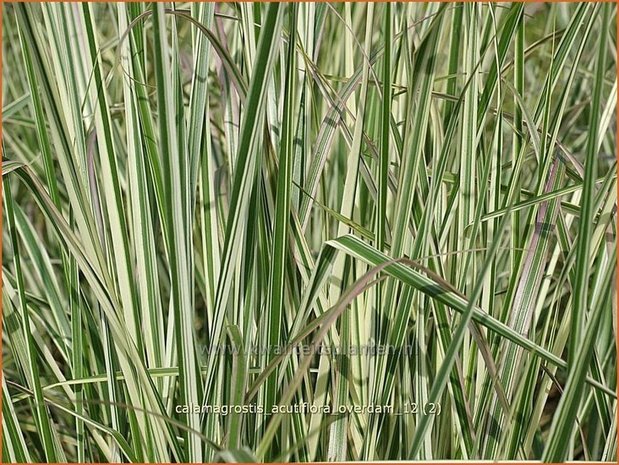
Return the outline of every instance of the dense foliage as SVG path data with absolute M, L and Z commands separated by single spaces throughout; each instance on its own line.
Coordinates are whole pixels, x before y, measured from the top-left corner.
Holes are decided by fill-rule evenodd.
M 300 461 L 473 459 L 615 460 L 617 451 L 616 337 L 616 8 L 614 4 L 400 3 L 195 3 L 3 4 L 3 293 L 2 453 L 4 462 L 213 461 Z

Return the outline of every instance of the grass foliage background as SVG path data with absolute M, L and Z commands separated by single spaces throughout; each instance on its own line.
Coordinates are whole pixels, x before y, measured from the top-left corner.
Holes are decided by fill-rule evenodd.
M 3 5 L 3 293 L 2 454 L 5 462 L 415 460 L 466 459 L 615 460 L 617 451 L 616 336 L 616 8 L 614 4 L 400 3 L 362 4 L 52 3 Z M 391 406 L 397 412 L 415 408 L 419 412 L 325 414 L 350 406 Z M 246 405 L 249 410 L 220 414 L 200 412 L 200 406 Z M 306 405 L 307 411 L 271 413 L 279 405 Z M 373 347 L 391 348 L 390 353 L 361 354 L 352 350 Z M 326 352 L 265 350 L 300 345 Z

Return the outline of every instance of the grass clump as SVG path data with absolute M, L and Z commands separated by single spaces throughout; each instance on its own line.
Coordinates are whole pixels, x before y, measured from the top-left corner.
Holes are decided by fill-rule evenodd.
M 589 3 L 522 4 L 440 3 L 240 3 L 12 4 L 3 7 L 3 460 L 7 462 L 125 462 L 420 460 L 615 460 L 617 450 L 616 381 L 616 72 L 616 5 Z

